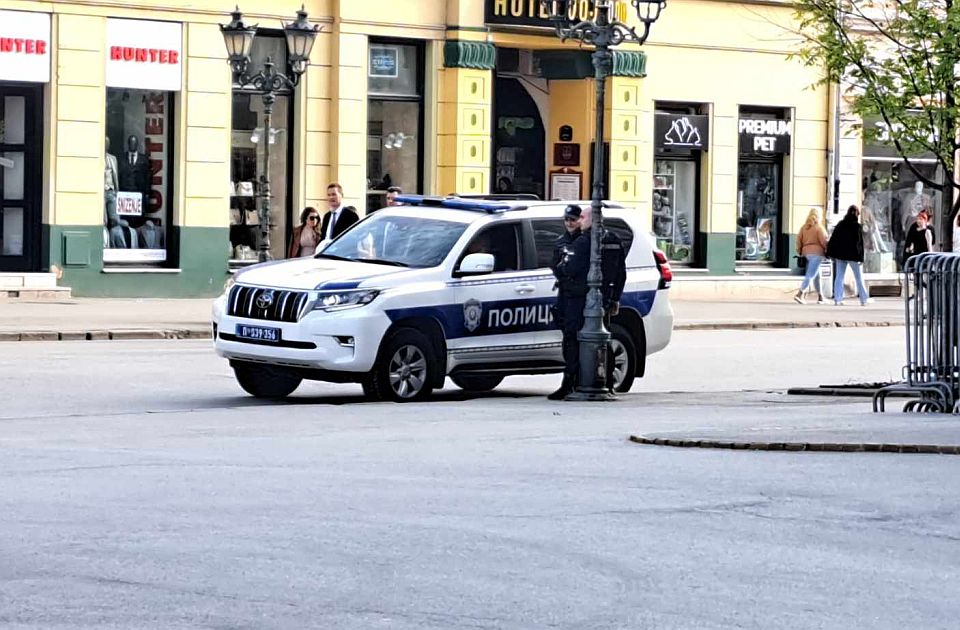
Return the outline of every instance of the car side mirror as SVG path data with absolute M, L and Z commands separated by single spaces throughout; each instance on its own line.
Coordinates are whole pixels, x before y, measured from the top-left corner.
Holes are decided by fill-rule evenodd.
M 470 275 L 485 274 L 493 272 L 495 265 L 495 259 L 492 254 L 484 253 L 473 253 L 466 256 L 462 261 L 457 271 L 459 275 Z

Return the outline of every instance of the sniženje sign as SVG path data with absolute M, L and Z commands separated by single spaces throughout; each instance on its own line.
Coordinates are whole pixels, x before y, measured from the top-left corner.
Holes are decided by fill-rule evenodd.
M 142 193 L 126 192 L 121 191 L 117 193 L 116 202 L 116 208 L 118 215 L 139 216 L 143 216 L 143 208 Z
M 791 147 L 791 121 L 779 119 L 761 119 L 741 118 L 738 125 L 739 133 L 739 146 L 741 154 L 789 154 Z
M 370 77 L 391 78 L 398 78 L 398 48 L 385 46 L 371 46 L 369 54 L 369 65 L 368 74 Z
M 549 11 L 543 10 L 540 0 L 485 0 L 485 23 L 512 26 L 531 26 L 552 28 L 552 24 L 549 19 Z M 574 23 L 595 18 L 595 0 L 567 0 L 566 4 L 569 21 Z M 612 18 L 622 22 L 626 23 L 628 18 L 628 3 L 624 0 L 615 0 L 613 9 Z

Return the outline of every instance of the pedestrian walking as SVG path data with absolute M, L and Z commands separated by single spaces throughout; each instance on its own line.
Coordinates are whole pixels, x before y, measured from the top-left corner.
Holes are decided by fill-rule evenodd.
M 576 336 L 583 324 L 583 313 L 587 291 L 587 274 L 589 267 L 589 237 L 585 239 L 580 228 L 582 209 L 576 205 L 568 205 L 564 211 L 564 226 L 566 231 L 555 243 L 554 254 L 551 267 L 557 280 L 556 285 L 558 292 L 557 301 L 554 308 L 554 321 L 563 333 L 563 356 L 565 365 L 561 386 L 547 397 L 551 400 L 562 400 L 573 391 L 579 369 L 579 342 Z
M 339 183 L 331 183 L 327 189 L 327 199 L 329 210 L 323 217 L 320 231 L 325 239 L 335 239 L 359 220 L 356 210 L 351 206 L 343 206 L 343 190 Z
M 796 254 L 805 260 L 805 275 L 800 287 L 794 297 L 795 301 L 801 304 L 806 302 L 805 296 L 812 284 L 818 295 L 817 304 L 825 303 L 822 288 L 821 264 L 825 255 L 827 244 L 827 234 L 821 222 L 821 214 L 819 209 L 813 209 L 809 212 L 805 223 L 798 232 L 796 240 Z
M 860 303 L 864 306 L 872 301 L 864 284 L 862 273 L 862 265 L 864 258 L 863 235 L 857 206 L 851 205 L 843 219 L 835 227 L 827 246 L 826 255 L 835 261 L 836 266 L 833 297 L 835 305 L 839 306 L 843 305 L 844 293 L 844 279 L 847 267 L 851 268 L 854 276 Z
M 313 256 L 316 252 L 316 248 L 322 239 L 320 228 L 320 214 L 314 207 L 306 207 L 300 214 L 300 224 L 294 228 L 288 258 Z

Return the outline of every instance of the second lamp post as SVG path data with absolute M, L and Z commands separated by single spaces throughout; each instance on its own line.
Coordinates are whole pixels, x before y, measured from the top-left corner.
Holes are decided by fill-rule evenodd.
M 605 89 L 606 78 L 612 74 L 613 54 L 611 48 L 626 42 L 640 45 L 647 39 L 651 26 L 659 17 L 666 4 L 666 0 L 629 0 L 640 22 L 638 26 L 631 26 L 615 19 L 615 0 L 593 0 L 592 4 L 594 12 L 592 20 L 573 21 L 582 3 L 572 0 L 540 0 L 541 13 L 549 16 L 561 41 L 572 39 L 594 48 L 592 58 L 596 88 L 596 106 L 591 205 L 593 224 L 590 237 L 590 265 L 587 279 L 588 291 L 584 312 L 584 323 L 578 336 L 580 347 L 580 373 L 577 388 L 568 398 L 575 400 L 607 400 L 611 398 L 606 386 L 607 345 L 611 336 L 603 321 L 601 253 L 602 216 L 605 170 L 603 148 Z
M 230 14 L 232 19 L 229 24 L 220 26 L 235 82 L 242 88 L 251 88 L 262 93 L 264 112 L 261 138 L 264 143 L 264 164 L 260 179 L 260 205 L 258 209 L 259 229 L 257 244 L 259 262 L 270 261 L 270 220 L 271 206 L 270 171 L 270 136 L 273 108 L 278 90 L 295 87 L 306 70 L 309 62 L 310 54 L 320 27 L 308 23 L 306 10 L 298 10 L 296 22 L 284 24 L 283 29 L 286 41 L 290 71 L 289 75 L 277 70 L 273 61 L 268 56 L 263 68 L 252 75 L 249 70 L 250 54 L 258 25 L 246 26 L 239 8 Z

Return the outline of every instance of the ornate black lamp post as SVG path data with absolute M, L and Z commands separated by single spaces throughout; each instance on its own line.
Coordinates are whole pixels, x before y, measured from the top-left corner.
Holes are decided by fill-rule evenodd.
M 289 76 L 276 70 L 270 56 L 266 59 L 263 69 L 251 75 L 248 71 L 251 50 L 258 25 L 246 26 L 238 7 L 231 14 L 232 19 L 229 24 L 220 26 L 235 81 L 243 88 L 252 88 L 261 92 L 264 105 L 263 127 L 264 155 L 264 166 L 260 178 L 260 195 L 261 203 L 259 209 L 258 262 L 270 261 L 270 217 L 271 201 L 270 178 L 270 136 L 273 108 L 278 90 L 285 87 L 294 88 L 307 68 L 311 51 L 320 28 L 319 25 L 310 25 L 303 7 L 297 13 L 297 21 L 283 25 L 288 52 L 288 60 L 291 72 Z
M 629 26 L 617 20 L 614 14 L 615 0 L 592 0 L 594 19 L 574 22 L 573 18 L 580 3 L 575 0 L 540 0 L 541 14 L 548 14 L 562 42 L 572 38 L 594 48 L 592 60 L 595 71 L 596 101 L 594 160 L 591 203 L 593 227 L 591 231 L 590 264 L 588 276 L 588 292 L 584 312 L 584 323 L 578 335 L 580 346 L 580 378 L 576 391 L 567 399 L 580 400 L 608 400 L 612 398 L 606 387 L 607 346 L 610 335 L 603 322 L 601 250 L 604 160 L 603 147 L 605 80 L 612 73 L 613 55 L 611 48 L 625 42 L 641 44 L 647 39 L 650 29 L 666 5 L 666 0 L 629 0 L 641 24 L 637 26 Z

